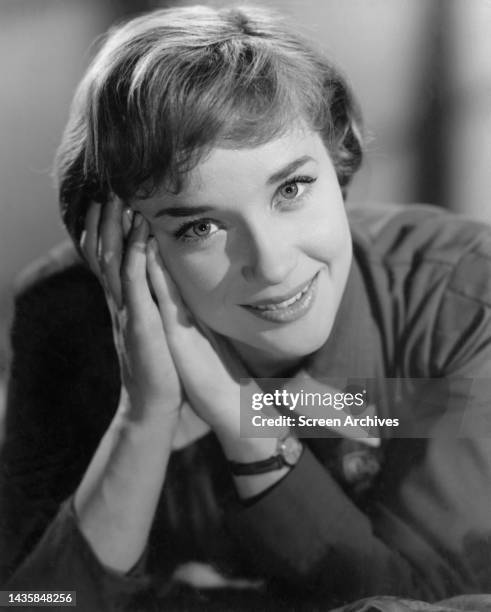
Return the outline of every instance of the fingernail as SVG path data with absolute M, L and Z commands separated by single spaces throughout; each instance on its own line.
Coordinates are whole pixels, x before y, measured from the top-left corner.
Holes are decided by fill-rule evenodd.
M 114 195 L 111 201 L 111 202 L 113 206 L 121 208 L 122 206 L 122 202 L 120 198 Z
M 125 238 L 126 238 L 131 229 L 132 223 L 132 217 L 133 213 L 132 213 L 131 209 L 127 209 L 126 208 L 125 213 L 122 217 L 122 222 L 123 234 Z

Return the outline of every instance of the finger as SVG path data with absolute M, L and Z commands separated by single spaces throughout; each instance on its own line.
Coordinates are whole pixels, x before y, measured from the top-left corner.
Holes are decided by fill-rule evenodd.
M 193 316 L 183 302 L 177 287 L 166 269 L 162 259 L 159 253 L 157 242 L 155 238 L 151 238 L 147 250 L 147 265 L 150 282 L 158 302 L 163 324 L 167 334 L 170 335 L 180 326 L 184 326 L 188 327 L 193 325 Z
M 80 247 L 92 272 L 99 278 L 101 277 L 97 255 L 99 234 L 99 225 L 101 210 L 101 204 L 97 202 L 93 202 L 90 206 L 85 219 L 85 224 L 80 241 Z
M 132 225 L 133 221 L 134 211 L 130 207 L 126 207 L 123 212 L 122 218 L 123 234 L 124 240 L 126 240 L 131 230 Z
M 181 357 L 189 364 L 190 355 L 196 353 L 197 347 L 196 342 L 199 337 L 207 341 L 235 379 L 247 376 L 247 370 L 235 350 L 224 338 L 217 334 L 195 317 L 184 302 L 177 286 L 170 275 L 160 255 L 156 239 L 151 237 L 147 249 L 147 263 L 149 279 L 158 301 L 159 310 L 166 336 L 171 346 L 178 349 L 174 354 L 174 358 L 178 363 Z M 199 335 L 195 335 L 198 329 Z
M 146 250 L 149 231 L 148 224 L 140 213 L 135 213 L 134 215 L 132 228 L 128 237 L 121 276 L 123 300 L 129 310 L 129 315 L 137 316 L 141 315 L 145 312 L 145 308 L 150 305 L 155 308 L 151 298 L 146 275 Z
M 121 271 L 121 267 L 123 247 L 122 207 L 122 203 L 120 199 L 116 197 L 103 206 L 100 227 L 100 233 L 101 247 L 99 261 L 99 265 L 107 287 L 115 302 L 118 307 L 122 308 Z

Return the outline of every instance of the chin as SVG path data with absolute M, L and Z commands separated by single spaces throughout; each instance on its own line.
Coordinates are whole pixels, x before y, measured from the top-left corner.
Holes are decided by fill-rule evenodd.
M 279 359 L 299 359 L 304 358 L 321 348 L 325 343 L 329 337 L 332 327 L 331 322 L 327 322 L 322 326 L 318 325 L 300 326 L 290 329 L 286 328 L 265 334 L 256 345 L 257 348 Z

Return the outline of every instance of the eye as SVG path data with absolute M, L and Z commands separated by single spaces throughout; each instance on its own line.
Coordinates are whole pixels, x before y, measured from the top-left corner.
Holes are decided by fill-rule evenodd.
M 201 221 L 199 222 L 194 224 L 191 228 L 192 232 L 197 236 L 201 238 L 206 237 L 210 234 L 212 225 L 210 222 L 206 221 Z
M 220 228 L 217 223 L 206 219 L 199 219 L 199 220 L 188 222 L 183 224 L 174 232 L 174 236 L 180 240 L 185 242 L 188 241 L 204 241 L 216 233 Z
M 278 189 L 278 195 L 284 200 L 288 200 L 293 201 L 301 198 L 308 189 L 310 184 L 315 183 L 316 178 L 309 176 L 295 176 L 282 184 Z
M 279 188 L 279 193 L 286 199 L 294 199 L 297 195 L 299 191 L 298 183 L 292 182 L 284 185 Z

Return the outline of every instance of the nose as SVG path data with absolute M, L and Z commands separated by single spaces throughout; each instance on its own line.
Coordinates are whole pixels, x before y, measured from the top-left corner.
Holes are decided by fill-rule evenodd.
M 262 226 L 249 229 L 247 243 L 247 253 L 246 260 L 242 267 L 242 274 L 245 280 L 274 285 L 283 283 L 295 268 L 297 263 L 297 253 L 294 242 L 283 228 Z

